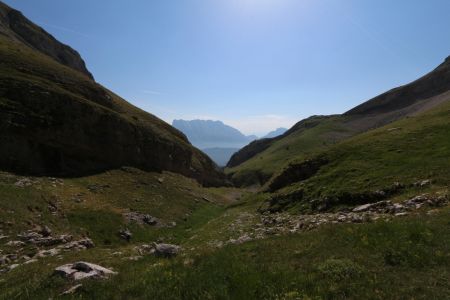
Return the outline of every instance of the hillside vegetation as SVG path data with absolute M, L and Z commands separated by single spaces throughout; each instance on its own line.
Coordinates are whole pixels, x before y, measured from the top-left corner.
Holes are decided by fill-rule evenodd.
M 183 134 L 156 117 L 135 107 L 95 82 L 77 53 L 54 39 L 20 14 L 0 3 L 0 299 L 272 299 L 276 300 L 373 299 L 450 299 L 450 59 L 420 80 L 381 95 L 342 115 L 316 116 L 303 120 L 279 137 L 255 141 L 234 155 L 226 170 L 237 187 L 230 187 L 225 176 L 210 159 L 191 145 Z
M 447 58 L 444 63 L 428 74 L 409 84 L 393 89 L 362 104 L 342 115 L 328 116 L 315 116 L 301 121 L 295 125 L 282 136 L 272 139 L 268 139 L 252 143 L 235 154 L 230 160 L 226 171 L 236 185 L 245 186 L 257 184 L 263 185 L 276 173 L 293 161 L 303 159 L 310 154 L 324 149 L 350 137 L 385 125 L 409 116 L 413 116 L 426 111 L 448 100 L 450 93 L 450 58 Z
M 448 207 L 427 215 L 426 210 L 387 222 L 383 220 L 364 224 L 325 224 L 312 231 L 273 235 L 241 242 L 233 239 L 251 231 L 259 222 L 260 215 L 255 211 L 262 198 L 249 194 L 238 201 L 223 196 L 241 192 L 236 190 L 204 189 L 192 180 L 170 173 L 156 174 L 130 169 L 123 169 L 80 179 L 25 178 L 6 173 L 1 174 L 0 190 L 2 199 L 15 199 L 15 201 L 1 201 L 0 211 L 2 215 L 1 233 L 7 237 L 0 246 L 3 254 L 19 251 L 19 256 L 30 256 L 41 250 L 29 246 L 21 247 L 6 245 L 6 241 L 15 239 L 16 234 L 39 225 L 47 224 L 55 234 L 71 233 L 77 238 L 90 237 L 96 245 L 92 248 L 80 251 L 64 251 L 54 256 L 39 258 L 35 263 L 21 264 L 9 272 L 0 275 L 0 299 L 40 299 L 57 298 L 68 299 L 248 299 L 434 299 L 445 299 L 450 291 L 448 283 L 450 260 L 448 220 L 450 213 Z M 75 284 L 54 274 L 54 268 L 75 261 L 89 261 L 113 269 L 117 274 L 106 280 L 84 280 L 75 294 L 67 296 L 60 295 Z M 142 255 L 139 251 L 140 246 L 153 241 L 161 241 L 175 243 L 183 247 L 181 255 L 171 259 Z M 131 210 L 151 214 L 157 217 L 161 225 L 176 222 L 174 226 L 153 226 L 128 222 L 125 214 Z M 119 237 L 119 230 L 126 227 L 134 234 L 129 242 Z
M 398 184 L 398 189 L 391 192 L 396 196 L 409 192 L 417 188 L 413 185 L 424 180 L 431 181 L 435 189 L 446 189 L 450 181 L 450 101 L 448 101 L 425 113 L 398 121 L 384 127 L 356 136 L 308 157 L 308 161 L 321 161 L 317 169 L 303 177 L 305 167 L 310 167 L 311 163 L 306 165 L 304 160 L 294 162 L 290 165 L 275 175 L 267 185 L 268 190 L 281 190 L 277 192 L 283 195 L 274 205 L 282 199 L 290 199 L 282 205 L 298 205 L 306 209 L 319 206 L 321 203 L 327 206 L 370 202 L 369 194 L 382 190 L 390 190 L 394 184 Z M 301 190 L 301 196 L 294 196 L 291 200 L 290 195 L 294 194 L 298 195 Z

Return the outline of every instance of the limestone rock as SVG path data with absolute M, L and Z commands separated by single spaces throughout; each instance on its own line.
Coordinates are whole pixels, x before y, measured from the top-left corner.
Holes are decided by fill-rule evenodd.
M 134 222 L 140 224 L 147 224 L 153 226 L 158 224 L 159 222 L 160 221 L 156 218 L 148 214 L 145 214 L 137 212 L 131 212 L 123 214 L 128 222 Z
M 77 262 L 72 264 L 67 264 L 56 268 L 54 273 L 62 276 L 62 277 L 76 281 L 88 278 L 103 279 L 118 273 L 98 265 L 86 262 Z
M 46 250 L 42 250 L 38 252 L 35 256 L 35 258 L 41 258 L 55 256 L 59 254 L 61 250 L 57 248 L 53 248 L 53 249 Z
M 21 241 L 8 241 L 10 242 L 6 243 L 7 246 L 18 247 L 25 245 L 25 243 Z
M 73 241 L 62 246 L 63 249 L 66 250 L 83 250 L 91 248 L 93 248 L 95 245 L 91 239 L 87 238 L 76 241 Z
M 154 253 L 156 256 L 170 258 L 168 257 L 173 257 L 177 255 L 180 251 L 182 249 L 178 246 L 170 244 L 163 244 L 165 243 L 157 244 L 155 242 L 154 247 L 155 251 Z
M 148 245 L 149 244 L 144 244 L 139 246 L 138 246 L 134 248 L 139 254 L 140 255 L 147 255 L 152 254 L 156 251 L 154 246 Z
M 131 240 L 132 236 L 132 235 L 131 231 L 127 229 L 124 229 L 119 231 L 119 235 L 124 239 L 129 242 Z

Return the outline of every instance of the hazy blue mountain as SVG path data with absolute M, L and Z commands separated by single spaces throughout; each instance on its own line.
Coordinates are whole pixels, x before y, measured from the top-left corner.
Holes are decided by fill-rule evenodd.
M 237 152 L 240 148 L 207 148 L 201 150 L 208 155 L 218 166 L 222 167 L 226 166 L 226 165 L 233 154 Z
M 266 135 L 261 138 L 273 138 L 281 135 L 285 133 L 288 129 L 284 128 L 279 128 L 275 130 L 270 132 Z
M 184 133 L 192 144 L 198 148 L 202 149 L 213 148 L 235 148 L 239 149 L 245 146 L 258 137 L 254 136 L 247 136 L 243 134 L 238 130 L 219 121 L 205 120 L 194 120 L 190 121 L 182 120 L 174 120 L 172 124 L 173 126 Z

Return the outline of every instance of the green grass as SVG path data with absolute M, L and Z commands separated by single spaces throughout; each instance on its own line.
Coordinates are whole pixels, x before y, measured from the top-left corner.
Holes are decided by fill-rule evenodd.
M 128 171 L 117 170 L 82 178 L 64 179 L 62 184 L 54 184 L 50 178 L 29 177 L 33 182 L 33 186 L 23 187 L 14 186 L 16 182 L 22 178 L 6 173 L 0 173 L 0 227 L 6 235 L 13 236 L 36 225 L 48 225 L 57 233 L 71 233 L 77 237 L 88 236 L 99 246 L 116 247 L 125 245 L 118 235 L 120 229 L 128 227 L 133 231 L 135 242 L 149 242 L 165 236 L 168 240 L 179 241 L 188 231 L 201 225 L 224 210 L 224 204 L 232 201 L 222 196 L 226 189 L 203 189 L 195 180 L 171 173 L 149 173 L 133 169 Z M 177 225 L 174 229 L 128 224 L 122 214 L 129 211 L 135 211 L 157 217 L 164 225 L 175 221 Z M 56 203 L 58 208 L 54 215 L 49 209 L 49 203 Z M 105 187 L 92 190 L 92 186 Z M 210 202 L 205 201 L 203 197 L 208 198 Z
M 8 219 L 34 219 L 36 213 L 27 208 L 32 203 L 43 211 L 47 208 L 47 198 L 59 204 L 59 215 L 43 214 L 38 224 L 49 224 L 56 232 L 92 237 L 97 247 L 85 251 L 64 253 L 59 257 L 46 258 L 29 265 L 22 265 L 10 272 L 0 276 L 0 299 L 43 299 L 54 298 L 74 284 L 53 275 L 54 268 L 63 264 L 83 260 L 114 269 L 119 274 L 107 280 L 86 280 L 72 299 L 340 299 L 446 299 L 450 291 L 450 221 L 450 209 L 446 208 L 431 215 L 424 213 L 387 222 L 383 221 L 365 224 L 345 224 L 324 226 L 314 231 L 256 240 L 240 245 L 228 245 L 218 249 L 210 243 L 236 238 L 259 221 L 256 210 L 268 196 L 263 194 L 252 194 L 241 190 L 220 188 L 204 189 L 193 180 L 171 173 L 156 174 L 129 169 L 106 172 L 93 176 L 64 180 L 61 185 L 48 178 L 30 178 L 35 182 L 31 187 L 21 188 L 13 185 L 20 178 L 4 172 L 0 176 L 2 197 L 21 201 L 0 201 L 0 211 L 5 219 L 12 208 L 16 217 Z M 136 262 L 127 258 L 138 254 L 133 247 L 145 243 L 151 243 L 157 239 L 183 246 L 182 254 L 174 259 L 164 259 L 148 256 Z M 177 221 L 176 228 L 156 228 L 125 223 L 121 214 L 130 208 L 154 215 L 166 222 Z M 1 226 L 5 234 L 13 235 L 32 226 L 16 222 L 10 227 Z M 134 235 L 130 243 L 121 240 L 116 233 L 124 226 L 130 228 Z M 11 249 L 0 243 L 0 249 L 8 254 Z M 230 225 L 237 222 L 243 215 L 247 216 L 233 229 Z M 83 201 L 79 203 L 72 198 L 81 193 Z M 92 191 L 92 185 L 100 187 Z M 204 201 L 202 197 L 208 198 L 211 202 Z
M 317 125 L 302 130 L 298 130 L 284 138 L 275 142 L 267 149 L 236 167 L 226 169 L 226 173 L 230 175 L 234 182 L 244 186 L 258 183 L 263 184 L 281 169 L 292 161 L 304 159 L 312 154 L 327 148 L 344 138 L 355 134 L 356 132 L 345 126 L 346 117 L 342 116 L 332 116 L 319 121 Z
M 382 222 L 369 224 L 328 226 L 314 232 L 271 238 L 239 245 L 232 245 L 216 250 L 207 249 L 187 250 L 184 256 L 169 260 L 148 257 L 138 262 L 122 261 L 110 255 L 110 251 L 95 249 L 70 255 L 61 261 L 54 259 L 19 268 L 6 275 L 0 285 L 4 299 L 45 299 L 56 296 L 71 284 L 52 275 L 52 268 L 63 263 L 81 259 L 95 262 L 114 268 L 120 274 L 105 281 L 84 281 L 82 290 L 73 298 L 80 299 L 271 299 L 447 299 L 450 291 L 450 244 L 446 242 L 450 237 L 450 213 L 448 209 L 438 214 L 396 220 L 389 223 Z
M 33 186 L 19 187 L 14 184 L 22 177 L 0 172 L 0 232 L 12 238 L 0 241 L 0 256 L 15 250 L 5 245 L 6 241 L 16 239 L 16 235 L 37 225 L 48 225 L 56 234 L 69 233 L 78 238 L 86 236 L 92 238 L 97 247 L 84 251 L 63 253 L 59 256 L 42 259 L 32 264 L 22 265 L 8 273 L 0 275 L 0 299 L 55 299 L 62 292 L 75 284 L 53 275 L 54 268 L 63 264 L 84 260 L 116 270 L 119 274 L 107 280 L 85 280 L 79 293 L 65 298 L 84 299 L 450 299 L 450 211 L 448 207 L 429 215 L 424 212 L 404 218 L 365 224 L 328 225 L 310 232 L 279 236 L 216 248 L 213 243 L 239 237 L 260 220 L 256 210 L 272 195 L 227 188 L 204 189 L 195 181 L 173 173 L 152 173 L 131 169 L 122 169 L 84 177 L 64 179 L 62 185 L 47 177 L 32 178 Z M 409 188 L 396 197 L 414 196 L 423 192 L 447 192 L 450 180 L 450 146 L 449 125 L 450 103 L 429 112 L 335 144 L 342 139 L 354 134 L 345 125 L 344 117 L 328 117 L 314 127 L 300 131 L 274 144 L 264 152 L 240 166 L 229 171 L 236 180 L 265 181 L 289 162 L 325 154 L 329 163 L 310 179 L 285 188 L 283 194 L 303 188 L 306 196 L 303 203 L 294 201 L 292 211 L 297 213 L 300 206 L 315 198 L 377 190 L 398 181 L 407 185 L 422 179 L 432 179 L 434 184 L 425 188 Z M 50 92 L 118 114 L 129 123 L 142 122 L 163 138 L 178 139 L 168 126 L 128 104 L 110 92 L 112 107 L 106 107 L 94 101 L 97 92 L 105 90 L 72 70 L 26 48 L 0 40 L 0 56 L 5 59 L 0 63 L 0 86 L 14 87 L 19 93 L 21 89 Z M 137 255 L 136 246 L 158 240 L 183 246 L 182 254 L 174 259 L 164 259 L 148 256 L 134 262 L 128 258 Z M 127 224 L 122 214 L 131 210 L 158 217 L 164 223 L 177 222 L 174 228 Z M 118 231 L 126 226 L 134 234 L 130 243 L 119 238 Z M 0 97 L 0 108 L 14 110 L 14 102 Z M 27 245 L 20 254 L 33 254 L 37 250 Z M 59 207 L 54 214 L 49 209 L 49 202 Z M 193 159 L 200 166 L 202 157 L 194 155 Z
M 323 166 L 315 175 L 308 179 L 294 184 L 280 191 L 288 194 L 292 191 L 304 190 L 304 196 L 297 204 L 302 205 L 314 199 L 335 198 L 342 198 L 346 195 L 375 191 L 391 187 L 396 181 L 407 187 L 401 192 L 408 195 L 412 192 L 416 193 L 439 191 L 445 191 L 449 188 L 450 177 L 450 102 L 447 102 L 426 113 L 414 117 L 410 117 L 381 128 L 359 135 L 344 141 L 318 154 L 330 162 Z M 412 184 L 422 180 L 432 180 L 432 185 L 426 190 L 412 187 Z

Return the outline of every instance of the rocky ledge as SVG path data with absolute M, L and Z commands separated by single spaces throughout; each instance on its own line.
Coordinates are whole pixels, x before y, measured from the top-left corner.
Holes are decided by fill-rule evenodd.
M 222 247 L 228 244 L 241 244 L 256 239 L 262 239 L 274 235 L 280 235 L 308 231 L 315 229 L 321 226 L 329 224 L 352 223 L 363 223 L 372 222 L 378 220 L 389 220 L 396 217 L 402 217 L 415 212 L 422 208 L 428 210 L 428 214 L 432 213 L 434 209 L 448 205 L 450 200 L 448 195 L 436 195 L 422 194 L 398 203 L 394 203 L 388 200 L 365 204 L 351 208 L 344 209 L 338 212 L 333 212 L 299 215 L 294 215 L 287 213 L 271 213 L 267 211 L 259 215 L 260 216 L 248 213 L 243 213 L 233 222 L 229 226 L 229 230 L 239 234 L 236 238 L 232 238 L 226 241 L 210 241 L 209 245 L 213 247 Z
M 56 236 L 52 236 L 52 232 L 46 225 L 37 229 L 27 231 L 17 235 L 19 240 L 11 240 L 4 243 L 11 248 L 15 248 L 8 254 L 0 255 L 0 274 L 7 272 L 18 267 L 22 264 L 28 264 L 33 263 L 42 258 L 59 255 L 63 252 L 72 251 L 79 251 L 89 249 L 95 246 L 92 240 L 88 238 L 83 238 L 78 240 L 74 240 L 73 236 L 69 234 L 64 234 Z M 35 254 L 30 256 L 29 252 L 33 252 Z M 26 251 L 24 247 L 28 247 Z M 25 251 L 27 255 L 24 255 Z

